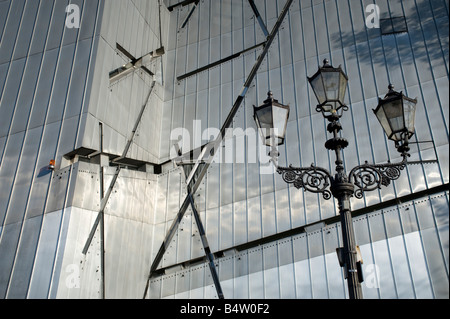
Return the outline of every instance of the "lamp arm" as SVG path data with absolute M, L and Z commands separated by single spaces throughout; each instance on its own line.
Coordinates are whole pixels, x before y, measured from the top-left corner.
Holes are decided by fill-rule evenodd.
M 329 188 L 331 184 L 332 177 L 329 171 L 325 169 L 311 165 L 311 167 L 300 168 L 294 167 L 291 165 L 288 167 L 281 167 L 277 166 L 275 160 L 273 162 L 277 170 L 277 173 L 281 175 L 284 181 L 289 184 L 293 184 L 297 189 L 303 188 L 307 191 L 314 193 L 322 194 L 324 199 L 327 200 L 331 199 L 332 194 Z
M 386 187 L 390 185 L 392 181 L 398 180 L 401 175 L 401 172 L 405 169 L 408 164 L 407 158 L 407 154 L 405 154 L 401 163 L 390 163 L 375 165 L 377 164 L 370 164 L 367 162 L 363 165 L 358 166 L 352 169 L 349 175 L 349 181 L 356 186 L 354 196 L 359 199 L 362 199 L 364 193 L 383 188 L 382 186 Z

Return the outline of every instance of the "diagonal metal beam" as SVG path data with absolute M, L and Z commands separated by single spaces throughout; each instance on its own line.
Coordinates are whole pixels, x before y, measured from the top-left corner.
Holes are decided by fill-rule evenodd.
M 254 2 L 254 0 L 248 0 L 251 7 L 253 11 L 255 16 L 258 21 L 263 32 L 266 37 L 270 36 L 266 26 L 263 21 L 261 16 Z
M 219 299 L 224 299 L 224 295 L 221 286 L 214 260 L 214 256 L 211 250 L 209 245 L 204 227 L 195 204 L 194 199 L 192 194 L 188 194 L 189 199 L 192 211 L 198 228 L 201 239 L 202 244 L 207 258 L 211 274 Z
M 82 254 L 86 255 L 88 251 L 98 226 L 102 220 L 105 209 L 110 197 L 111 193 L 114 188 L 120 173 L 121 169 L 120 164 L 116 169 L 116 171 L 105 195 L 102 199 L 101 203 L 100 210 L 92 228 L 88 238 L 83 249 Z M 127 143 L 121 157 L 119 159 L 125 158 L 130 148 L 144 113 L 147 107 L 148 102 L 155 86 L 156 82 L 153 81 L 148 95 L 146 99 L 145 103 L 142 107 L 137 119 L 130 138 Z
M 188 185 L 188 195 L 184 200 L 177 215 L 162 244 L 151 266 L 143 297 L 145 299 L 148 292 L 150 280 L 158 267 L 168 246 L 177 230 L 178 226 L 190 204 L 190 196 L 196 193 L 213 160 L 216 153 L 225 136 L 226 131 L 232 124 L 233 120 L 243 101 L 260 67 L 268 52 L 270 47 L 278 33 L 280 27 L 289 10 L 293 0 L 287 0 L 287 1 L 273 29 L 268 38 L 263 50 L 257 60 L 231 110 L 216 140 L 206 146 L 202 153 L 203 155 L 198 160 L 193 169 L 194 173 L 190 173 L 198 177 Z M 205 165 L 199 165 L 203 163 Z

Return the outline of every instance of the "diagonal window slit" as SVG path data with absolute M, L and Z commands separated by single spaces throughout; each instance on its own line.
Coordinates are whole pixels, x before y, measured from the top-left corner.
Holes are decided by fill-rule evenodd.
M 199 0 L 198 0 L 194 2 L 194 6 L 191 9 L 187 16 L 183 22 L 181 28 L 179 29 L 184 29 L 186 25 L 187 25 L 190 19 L 197 7 L 199 2 Z
M 228 57 L 212 63 L 193 71 L 177 77 L 177 79 L 179 82 L 187 78 L 202 72 L 210 69 L 227 62 L 235 59 L 250 51 L 254 50 L 260 47 L 264 47 L 266 43 L 267 42 L 263 42 L 263 43 L 258 44 L 249 48 L 232 55 Z

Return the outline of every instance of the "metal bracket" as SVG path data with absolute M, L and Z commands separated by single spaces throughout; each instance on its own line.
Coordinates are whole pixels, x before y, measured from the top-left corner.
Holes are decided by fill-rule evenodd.
M 349 175 L 349 179 L 357 188 L 355 192 L 355 197 L 359 199 L 363 198 L 365 192 L 373 191 L 380 188 L 381 190 L 382 186 L 388 187 L 391 183 L 391 182 L 399 179 L 402 171 L 409 165 L 431 164 L 438 163 L 438 160 L 416 161 L 411 162 L 407 160 L 409 155 L 404 153 L 403 157 L 403 161 L 399 163 L 390 163 L 390 162 L 383 164 L 370 164 L 367 162 L 364 164 L 353 168 Z
M 308 168 L 297 168 L 290 166 L 289 168 L 277 167 L 277 171 L 282 177 L 285 182 L 289 184 L 293 184 L 297 189 L 303 188 L 307 191 L 314 193 L 318 193 L 322 194 L 325 200 L 331 199 L 332 195 L 328 188 L 330 187 L 332 180 L 332 176 L 327 170 L 312 165 Z

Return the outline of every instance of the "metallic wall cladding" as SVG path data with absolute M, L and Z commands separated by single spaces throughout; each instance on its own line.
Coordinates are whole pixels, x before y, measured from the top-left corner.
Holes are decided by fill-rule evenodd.
M 173 221 L 186 194 L 186 185 L 182 180 L 184 175 L 179 168 L 158 176 L 158 186 L 155 212 L 156 212 L 154 224 L 156 228 L 155 231 L 154 250 L 153 252 L 156 253 L 163 241 Z M 168 244 L 167 250 L 161 263 L 157 269 L 166 268 L 191 260 L 203 257 L 205 256 L 195 219 L 190 208 L 189 208 L 181 221 L 174 237 Z
M 363 258 L 363 268 L 365 279 L 363 290 L 365 298 L 371 299 L 448 298 L 448 287 L 448 223 L 442 217 L 448 214 L 448 191 L 419 200 L 371 213 L 354 220 L 354 227 Z M 348 298 L 346 286 L 336 255 L 336 249 L 339 245 L 341 234 L 340 224 L 334 224 L 302 234 L 286 238 L 246 250 L 225 252 L 224 256 L 216 261 L 223 290 L 226 297 L 235 299 L 262 298 L 279 299 L 304 298 L 335 299 Z M 179 268 L 151 281 L 149 298 L 217 298 L 207 264 L 202 263 L 183 269 Z
M 261 104 L 270 89 L 280 102 L 291 106 L 291 116 L 288 124 L 286 143 L 280 149 L 279 165 L 308 166 L 312 163 L 330 169 L 334 166 L 332 155 L 328 156 L 323 146 L 329 136 L 322 116 L 315 112 L 316 101 L 306 78 L 314 74 L 324 58 L 329 58 L 334 66 L 342 65 L 350 80 L 346 101 L 351 107 L 342 120 L 345 129 L 343 135 L 351 142 L 345 153 L 345 165 L 349 169 L 366 161 L 377 163 L 401 160 L 393 144 L 387 140 L 371 110 L 377 106 L 378 98 L 386 95 L 389 82 L 409 96 L 418 98 L 416 141 L 435 141 L 436 150 L 431 143 L 412 145 L 412 161 L 435 159 L 435 149 L 440 164 L 409 166 L 398 181 L 386 188 L 367 194 L 363 200 L 352 200 L 353 209 L 359 209 L 449 183 L 448 158 L 448 15 L 449 9 L 446 1 L 376 1 L 383 19 L 405 15 L 408 33 L 382 35 L 380 29 L 366 28 L 366 7 L 374 2 L 356 0 L 340 1 L 318 1 L 302 0 L 294 2 L 271 49 L 233 122 L 234 134 L 226 137 L 223 151 L 218 154 L 195 198 L 213 251 L 225 251 L 238 245 L 337 216 L 334 201 L 324 201 L 320 196 L 290 188 L 277 174 L 265 174 L 268 164 L 267 151 L 256 138 L 252 106 Z M 208 142 L 212 137 L 197 138 L 208 129 L 220 129 L 255 62 L 261 49 L 249 51 L 230 61 L 180 80 L 178 78 L 265 41 L 264 33 L 255 17 L 248 1 L 201 1 L 185 23 L 195 4 L 181 6 L 179 1 L 165 1 L 166 5 L 174 7 L 170 17 L 166 55 L 163 121 L 171 121 L 170 131 L 180 128 L 187 130 L 180 141 L 170 140 L 164 131 L 161 136 L 161 157 L 169 159 L 174 150 L 173 144 L 178 142 L 184 153 Z M 267 289 L 258 279 L 266 278 L 269 286 L 272 273 L 257 269 L 246 277 L 244 285 L 232 274 L 228 296 L 238 296 L 240 286 L 248 287 L 244 297 L 334 297 L 326 281 L 338 269 L 322 263 L 324 259 L 336 264 L 334 250 L 337 246 L 335 237 L 334 248 L 325 253 L 315 243 L 306 249 L 308 256 L 314 255 L 314 261 L 303 261 L 315 274 L 309 274 L 308 293 L 274 284 L 270 287 L 271 293 L 258 295 L 258 289 Z M 212 283 L 206 265 L 202 265 L 197 271 L 195 288 L 189 274 L 171 274 L 160 282 L 154 281 L 153 297 L 196 297 L 199 289 L 201 297 L 213 297 L 206 293 Z M 394 252 L 380 252 L 392 236 L 401 239 L 402 232 L 388 235 L 381 244 L 373 227 L 389 228 L 386 218 L 365 218 L 365 227 L 358 226 L 359 232 L 368 231 L 363 256 L 373 257 L 376 244 L 378 260 L 400 259 Z M 254 0 L 269 32 L 286 1 Z M 411 296 L 418 297 L 417 287 L 406 284 L 391 294 L 386 291 L 374 293 L 380 298 Z M 448 282 L 448 253 L 441 249 L 440 274 Z M 168 250 L 169 255 L 177 254 L 179 265 L 189 254 L 173 245 Z M 448 290 L 437 288 L 429 297 L 448 296 Z M 221 281 L 225 273 L 239 266 L 220 266 Z M 279 267 L 278 278 L 292 275 L 290 271 Z M 444 234 L 436 248 L 449 246 Z M 409 240 L 424 232 L 417 229 L 409 232 Z M 335 285 L 343 296 L 346 290 L 343 281 Z M 418 251 L 418 257 L 424 266 L 428 259 Z M 434 225 L 429 232 L 437 234 L 440 226 Z M 448 226 L 447 206 L 443 224 Z M 189 287 L 188 291 L 177 292 L 178 287 Z M 414 269 L 416 262 L 410 259 L 408 266 Z M 305 266 L 296 263 L 291 268 Z M 286 289 L 292 293 L 281 294 Z
M 180 194 L 180 169 L 175 169 L 158 176 L 144 172 L 132 171 L 122 169 L 105 210 L 105 298 L 126 298 L 137 299 L 142 297 L 151 262 L 154 258 L 165 233 L 170 226 L 178 210 L 179 197 L 168 197 L 166 190 L 170 182 L 170 187 L 177 187 L 178 191 L 172 194 Z M 100 194 L 99 165 L 79 162 L 72 166 L 72 180 L 77 180 L 71 187 L 67 202 L 68 208 L 47 214 L 42 237 L 49 239 L 36 254 L 38 268 L 31 281 L 29 298 L 44 298 L 43 289 L 50 289 L 49 298 L 100 298 L 102 289 L 101 264 L 100 227 L 97 228 L 86 255 L 81 254 L 98 213 L 100 202 Z M 105 168 L 105 185 L 109 185 L 115 172 L 115 168 Z M 176 254 L 172 257 L 169 253 L 161 267 L 177 263 Z M 53 279 L 43 268 L 43 264 L 55 269 Z M 197 254 L 189 254 L 186 259 L 202 257 L 201 252 L 199 248 Z M 55 255 L 51 261 L 44 261 L 41 256 L 51 254 Z M 59 241 L 54 243 L 55 231 L 59 233 Z M 54 222 L 59 222 L 59 227 L 55 227 Z M 190 227 L 185 232 L 190 234 Z M 65 173 L 57 172 L 57 176 Z M 46 284 L 52 288 L 45 288 Z
M 181 168 L 173 168 L 171 162 L 174 141 L 169 137 L 176 128 L 186 128 L 193 140 L 182 134 L 182 152 L 186 153 L 212 139 L 209 131 L 199 140 L 206 128 L 220 129 L 262 49 L 249 50 L 237 58 L 181 80 L 176 78 L 264 42 L 264 34 L 247 0 L 201 0 L 187 21 L 195 3 L 180 7 L 177 0 L 145 0 L 0 0 L 0 298 L 101 298 L 103 286 L 105 298 L 142 298 L 150 268 L 186 195 L 185 177 Z M 252 106 L 261 104 L 270 89 L 281 103 L 292 105 L 285 146 L 280 148 L 280 165 L 308 166 L 312 163 L 331 169 L 333 163 L 323 147 L 327 137 L 325 121 L 315 110 L 315 99 L 305 76 L 314 74 L 324 58 L 329 58 L 334 66 L 341 64 L 350 79 L 347 101 L 352 107 L 343 119 L 344 135 L 350 142 L 344 164 L 350 168 L 365 161 L 381 163 L 400 159 L 371 112 L 391 82 L 419 102 L 416 127 L 418 141 L 434 140 L 439 164 L 410 166 L 396 183 L 351 204 L 357 210 L 449 183 L 448 104 L 448 3 L 444 0 L 377 1 L 382 18 L 405 16 L 409 32 L 381 37 L 381 30 L 365 28 L 367 0 L 296 0 L 292 6 L 233 123 L 234 130 L 213 163 L 194 198 L 213 253 L 221 252 L 216 262 L 225 298 L 345 298 L 347 291 L 335 250 L 341 242 L 340 226 L 334 222 L 326 227 L 294 235 L 290 232 L 338 215 L 334 203 L 314 194 L 296 190 L 270 171 L 266 150 L 257 139 Z M 441 190 L 403 203 L 360 215 L 354 221 L 357 242 L 363 254 L 366 280 L 363 287 L 365 298 L 448 298 L 448 228 L 449 194 Z M 202 260 L 204 252 L 195 219 L 188 208 L 157 269 L 162 276 L 151 279 L 148 298 L 217 298 L 210 270 Z M 81 253 L 100 209 L 101 167 L 97 164 L 82 161 L 60 168 L 62 156 L 78 148 L 100 150 L 100 122 L 103 127 L 103 152 L 121 156 L 144 103 L 148 105 L 126 158 L 158 164 L 164 163 L 162 174 L 122 169 L 105 209 L 105 268 L 101 266 L 101 231 L 97 228 L 86 256 Z M 130 61 L 115 49 L 118 43 L 137 58 L 164 45 L 166 55 L 147 66 L 155 75 L 154 79 L 138 71 L 110 84 L 108 73 Z M 286 0 L 254 0 L 268 31 L 272 29 Z M 81 10 L 81 29 L 65 28 L 67 4 L 77 4 Z M 435 151 L 430 143 L 413 146 L 411 160 L 434 159 Z M 274 241 L 236 251 L 235 247 L 263 239 L 274 235 Z M 104 167 L 104 186 L 110 185 L 116 167 Z M 58 161 L 54 172 L 48 166 L 50 159 Z M 147 103 L 153 79 L 157 83 Z
M 137 59 L 164 46 L 161 38 L 160 27 L 165 25 L 168 20 L 167 10 L 159 8 L 158 1 L 147 1 L 143 0 L 135 1 L 109 0 L 104 2 L 104 8 L 97 55 L 99 59 L 92 71 L 93 84 L 85 115 L 87 119 L 83 138 L 79 140 L 77 147 L 99 150 L 100 146 L 99 122 L 103 123 L 103 152 L 115 155 L 122 155 L 126 144 L 130 138 L 137 119 L 143 105 L 148 104 L 143 116 L 130 149 L 126 157 L 153 163 L 159 163 L 159 145 L 161 140 L 163 96 L 162 83 L 162 58 L 154 59 L 147 67 L 156 77 L 151 77 L 140 69 L 114 82 L 110 83 L 108 74 L 112 71 L 130 62 L 129 58 L 116 49 L 117 43 Z M 158 84 L 147 102 L 153 79 L 157 80 Z
M 0 297 L 15 298 L 35 297 L 46 298 L 50 296 L 50 284 L 54 278 L 55 262 L 56 255 L 62 244 L 60 233 L 64 216 L 64 209 L 72 168 L 58 171 L 62 156 L 74 149 L 79 138 L 85 99 L 89 94 L 91 84 L 88 71 L 94 63 L 96 40 L 103 5 L 101 1 L 69 1 L 80 8 L 80 28 L 65 28 L 67 1 L 6 0 L 0 2 L 0 177 L 0 253 L 1 257 L 0 276 Z M 57 160 L 57 171 L 53 172 L 47 168 L 51 159 Z
M 337 212 L 332 201 L 323 201 L 319 195 L 304 193 L 291 188 L 276 174 L 261 174 L 268 165 L 267 150 L 256 142 L 252 105 L 260 105 L 269 88 L 282 103 L 291 105 L 292 110 L 285 145 L 280 148 L 280 165 L 308 166 L 312 163 L 330 169 L 334 165 L 332 155 L 328 156 L 323 146 L 327 138 L 326 124 L 321 115 L 315 112 L 315 98 L 307 83 L 307 76 L 314 74 L 324 58 L 329 58 L 334 65 L 341 65 L 350 78 L 348 102 L 351 107 L 342 120 L 345 129 L 343 134 L 351 143 L 345 154 L 345 164 L 349 169 L 366 161 L 378 163 L 400 160 L 392 142 L 388 141 L 371 110 L 377 105 L 377 97 L 386 95 L 388 82 L 394 83 L 397 89 L 419 99 L 417 130 L 417 141 L 435 140 L 440 165 L 410 166 L 400 179 L 387 188 L 367 194 L 364 200 L 354 200 L 352 206 L 358 209 L 449 182 L 448 163 L 448 67 L 448 33 L 441 25 L 448 25 L 448 8 L 445 1 L 378 1 L 382 18 L 405 15 L 408 25 L 408 33 L 381 36 L 380 29 L 367 29 L 365 23 L 367 2 L 361 1 L 295 1 L 280 32 L 246 97 L 245 102 L 234 121 L 235 137 L 225 140 L 231 147 L 215 157 L 223 162 L 208 169 L 206 192 L 199 192 L 202 202 L 198 209 L 206 212 L 207 232 L 214 250 L 225 250 L 249 238 L 262 237 L 334 216 Z M 250 4 L 246 1 L 203 1 L 198 6 L 183 29 L 181 24 L 193 6 L 177 6 L 171 14 L 169 29 L 168 58 L 165 81 L 174 85 L 166 85 L 165 98 L 164 118 L 171 118 L 171 129 L 184 128 L 190 132 L 183 137 L 184 153 L 198 145 L 193 120 L 201 121 L 201 133 L 208 128 L 220 128 L 257 57 L 258 49 L 228 62 L 177 82 L 177 77 L 224 58 L 263 41 L 263 33 L 253 16 Z M 268 1 L 256 0 L 256 4 L 269 31 L 286 1 Z M 432 144 L 413 145 L 411 160 L 435 158 Z M 163 135 L 161 142 L 161 156 L 169 157 L 174 141 Z
M 57 277 L 51 282 L 50 298 L 70 299 L 79 298 L 89 298 L 96 299 L 100 298 L 101 284 L 100 260 L 99 256 L 100 252 L 100 237 L 99 230 L 97 230 L 87 255 L 82 254 L 83 247 L 89 234 L 90 228 L 96 217 L 96 212 L 76 207 L 70 207 L 64 211 L 65 226 L 61 235 L 64 240 L 64 244 L 58 252 L 56 265 L 54 266 L 58 267 Z

